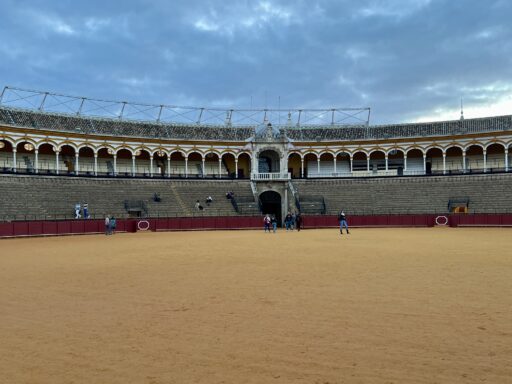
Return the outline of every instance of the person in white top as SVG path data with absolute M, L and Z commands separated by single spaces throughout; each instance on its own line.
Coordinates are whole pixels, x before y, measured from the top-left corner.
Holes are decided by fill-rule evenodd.
M 108 235 L 110 234 L 110 220 L 108 214 L 105 218 L 105 234 Z

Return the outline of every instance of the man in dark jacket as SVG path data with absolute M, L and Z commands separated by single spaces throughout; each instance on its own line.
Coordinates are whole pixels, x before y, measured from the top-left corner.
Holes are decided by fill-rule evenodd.
M 302 217 L 300 213 L 297 213 L 295 222 L 296 224 L 297 231 L 300 231 L 302 223 Z

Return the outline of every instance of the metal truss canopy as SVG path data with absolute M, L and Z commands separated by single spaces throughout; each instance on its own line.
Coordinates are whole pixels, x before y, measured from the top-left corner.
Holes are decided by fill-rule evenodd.
M 370 108 L 291 109 L 247 109 L 213 108 L 150 104 L 94 99 L 5 86 L 0 96 L 0 106 L 34 110 L 42 112 L 63 114 L 88 117 L 94 117 L 132 121 L 169 124 L 239 127 L 252 127 L 262 124 L 271 123 L 275 126 L 282 127 L 307 127 L 316 126 L 321 127 L 338 126 L 369 126 Z

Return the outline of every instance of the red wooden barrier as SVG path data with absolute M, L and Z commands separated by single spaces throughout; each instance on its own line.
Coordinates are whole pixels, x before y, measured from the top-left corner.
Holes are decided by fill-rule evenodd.
M 29 227 L 28 222 L 14 222 L 13 225 L 13 232 L 14 236 L 25 236 L 29 235 Z
M 470 214 L 468 215 L 462 214 L 460 215 L 452 215 L 450 218 L 450 226 L 454 227 L 463 226 L 479 226 L 483 227 L 488 226 L 512 226 L 512 214 Z
M 149 222 L 149 230 L 154 231 L 235 229 L 251 228 L 256 229 L 263 229 L 262 217 L 207 217 L 183 218 L 133 219 L 117 219 L 117 232 L 136 232 L 138 223 L 143 220 Z M 63 221 L 28 221 L 6 222 L 0 223 L 0 238 L 7 237 L 99 233 L 104 232 L 104 220 L 65 220 Z M 434 226 L 437 215 L 362 215 L 360 216 L 348 216 L 349 227 L 395 227 Z M 454 227 L 463 226 L 512 226 L 512 214 L 471 214 L 467 215 L 452 215 L 448 216 L 450 226 Z M 303 215 L 303 228 L 325 228 L 338 227 L 337 216 L 313 216 Z

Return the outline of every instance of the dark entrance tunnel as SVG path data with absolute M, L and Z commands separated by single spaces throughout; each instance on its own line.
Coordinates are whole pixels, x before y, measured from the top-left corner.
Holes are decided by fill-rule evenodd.
M 278 226 L 281 226 L 282 221 L 281 204 L 281 198 L 280 194 L 274 191 L 267 191 L 260 194 L 259 198 L 261 203 L 262 211 L 265 214 L 275 215 L 277 220 Z

